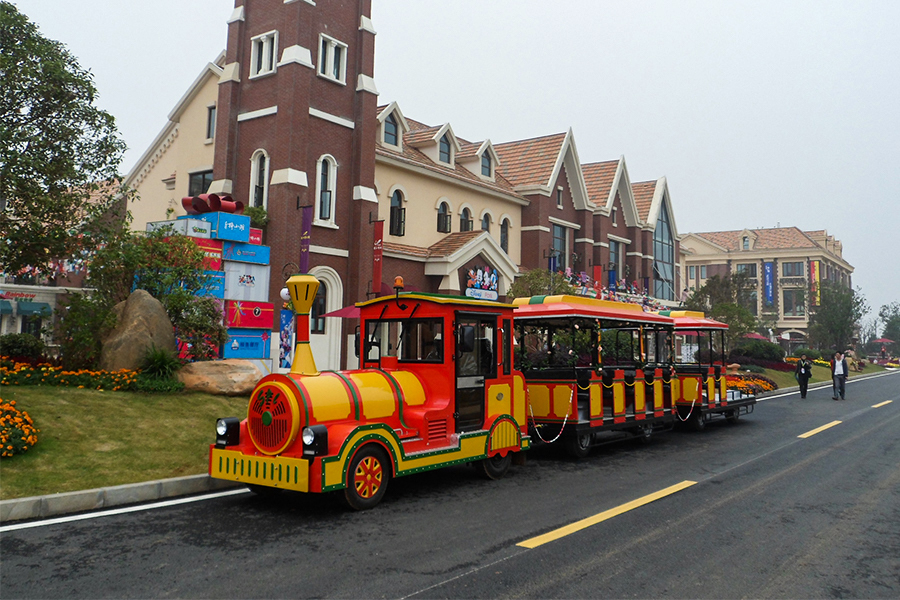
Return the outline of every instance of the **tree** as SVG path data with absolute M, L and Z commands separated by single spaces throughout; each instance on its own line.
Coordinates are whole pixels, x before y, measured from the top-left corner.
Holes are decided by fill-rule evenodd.
M 882 331 L 881 337 L 893 340 L 893 343 L 886 345 L 887 349 L 894 355 L 900 352 L 900 302 L 894 302 L 882 306 L 879 312 L 879 317 L 884 327 Z
M 712 277 L 689 297 L 685 303 L 685 308 L 706 313 L 711 318 L 730 325 L 726 336 L 726 351 L 734 348 L 744 335 L 753 331 L 757 326 L 757 321 L 748 308 L 751 298 L 752 286 L 749 282 L 747 275 L 743 273 L 734 273 L 730 276 L 722 277 L 717 275 Z
M 0 270 L 15 274 L 28 266 L 48 274 L 54 260 L 79 256 L 83 250 L 99 243 L 97 232 L 104 224 L 103 217 L 122 200 L 117 173 L 125 148 L 124 142 L 119 138 L 113 116 L 93 106 L 97 96 L 92 75 L 81 67 L 63 44 L 42 37 L 36 27 L 8 1 L 0 1 L 0 112 L 0 241 Z
M 532 269 L 517 278 L 506 294 L 510 299 L 542 295 L 551 295 L 574 294 L 575 290 L 568 282 L 565 277 L 543 269 Z
M 844 351 L 848 349 L 863 316 L 869 312 L 869 306 L 859 290 L 855 290 L 830 281 L 824 281 L 821 286 L 821 304 L 811 312 L 809 324 L 809 337 L 813 346 L 821 350 Z

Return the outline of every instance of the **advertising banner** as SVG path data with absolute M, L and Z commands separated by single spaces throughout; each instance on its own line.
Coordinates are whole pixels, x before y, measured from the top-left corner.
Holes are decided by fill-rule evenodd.
M 280 312 L 280 351 L 278 364 L 279 368 L 290 368 L 292 364 L 294 351 L 294 340 L 295 320 L 293 311 L 282 309 Z
M 821 301 L 820 278 L 820 261 L 810 261 L 810 294 L 812 306 L 819 306 Z
M 303 207 L 302 211 L 301 232 L 301 237 L 299 273 L 309 273 L 309 268 L 310 241 L 311 235 L 311 228 L 313 217 L 313 213 L 314 207 L 311 205 Z
M 222 252 L 222 258 L 229 261 L 244 262 L 267 265 L 270 259 L 270 250 L 269 246 L 257 245 L 248 243 L 234 242 L 218 242 L 223 245 Z
M 383 271 L 383 237 L 384 221 L 376 221 L 374 224 L 373 265 L 373 271 L 372 290 L 376 295 L 380 295 Z
M 192 241 L 204 251 L 204 266 L 206 270 L 215 271 L 222 271 L 223 246 L 224 242 L 219 240 L 207 239 L 196 237 L 192 237 Z
M 236 300 L 225 300 L 225 311 L 226 327 L 255 328 L 259 328 L 271 330 L 274 323 L 274 305 L 266 302 L 256 302 Z
M 227 329 L 228 339 L 223 346 L 223 358 L 254 359 L 265 359 L 270 357 L 270 342 L 271 332 L 267 330 L 236 328 Z
M 774 262 L 766 262 L 764 265 L 764 294 L 765 302 L 768 306 L 774 304 Z
M 463 284 L 464 294 L 468 297 L 485 300 L 498 300 L 499 296 L 498 291 L 498 275 L 496 270 L 486 265 L 471 265 L 465 271 L 465 276 L 462 282 Z
M 230 300 L 242 300 L 258 302 L 266 302 L 268 299 L 270 270 L 268 266 L 237 262 L 223 261 L 225 275 L 224 290 L 224 298 Z

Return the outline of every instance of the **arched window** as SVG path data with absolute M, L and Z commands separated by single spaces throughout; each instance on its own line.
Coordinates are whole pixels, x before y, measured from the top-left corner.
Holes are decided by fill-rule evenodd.
M 398 124 L 395 116 L 392 112 L 384 122 L 384 142 L 391 145 L 397 146 L 399 141 L 398 134 Z
M 669 222 L 667 203 L 663 201 L 658 217 L 653 239 L 654 247 L 654 296 L 659 299 L 675 300 L 675 283 L 674 266 L 675 258 L 674 241 Z
M 390 216 L 390 227 L 389 231 L 391 235 L 398 236 L 405 236 L 405 208 L 402 206 L 403 202 L 403 197 L 400 190 L 395 190 L 391 197 Z
M 468 208 L 464 208 L 460 215 L 460 228 L 459 228 L 461 232 L 471 231 L 473 228 L 473 223 L 472 219 L 471 212 Z
M 509 250 L 509 229 L 510 223 L 508 219 L 503 219 L 501 223 L 500 230 L 500 245 L 503 251 L 508 254 Z
M 446 202 L 442 202 L 439 207 L 438 212 L 437 231 L 443 233 L 451 233 L 451 217 L 448 204 Z
M 315 221 L 322 223 L 334 223 L 335 214 L 335 210 L 337 166 L 335 159 L 329 155 L 323 155 L 318 162 L 318 169 L 316 187 L 316 198 Z
M 253 155 L 251 159 L 251 187 L 250 194 L 252 206 L 267 208 L 268 180 L 269 163 L 267 153 L 263 150 L 257 150 Z
M 492 162 L 490 154 L 486 151 L 482 154 L 481 161 L 481 171 L 483 176 L 488 177 L 492 177 Z
M 449 164 L 451 163 L 451 146 L 448 134 L 444 134 L 440 139 L 439 148 L 439 161 Z
M 327 314 L 327 287 L 324 281 L 320 281 L 316 296 L 310 310 L 310 334 L 325 334 L 326 320 L 322 315 Z
M 484 231 L 490 232 L 491 222 L 490 215 L 486 213 L 483 217 L 481 223 L 481 229 Z

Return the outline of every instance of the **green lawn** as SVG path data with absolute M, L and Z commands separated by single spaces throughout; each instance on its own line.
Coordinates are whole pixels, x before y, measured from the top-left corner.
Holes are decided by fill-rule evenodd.
M 245 417 L 248 398 L 216 396 L 196 393 L 180 393 L 173 395 L 156 395 L 40 386 L 14 387 L 2 386 L 0 396 L 5 400 L 15 400 L 18 408 L 29 413 L 40 431 L 37 445 L 25 453 L 0 460 L 0 499 L 6 499 L 89 489 L 207 472 L 208 445 L 214 441 L 215 419 L 225 416 Z

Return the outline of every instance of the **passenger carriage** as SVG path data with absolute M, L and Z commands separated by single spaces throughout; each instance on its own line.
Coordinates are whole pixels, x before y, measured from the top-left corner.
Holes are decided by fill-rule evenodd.
M 216 443 L 210 447 L 209 472 L 212 477 L 245 483 L 254 491 L 265 493 L 281 490 L 315 493 L 342 490 L 350 507 L 366 510 L 380 502 L 391 478 L 462 463 L 476 463 L 489 478 L 500 478 L 507 472 L 514 454 L 529 447 L 524 377 L 513 369 L 512 346 L 513 305 L 461 297 L 405 292 L 360 303 L 360 328 L 356 346 L 362 368 L 350 371 L 318 372 L 310 350 L 308 314 L 319 283 L 310 275 L 294 275 L 288 282 L 292 305 L 297 317 L 298 340 L 290 373 L 264 376 L 250 395 L 247 419 L 229 418 L 218 420 Z
M 636 437 L 647 442 L 654 432 L 671 428 L 675 419 L 672 391 L 674 321 L 668 317 L 642 310 L 639 305 L 600 300 L 579 296 L 560 295 L 515 299 L 516 367 L 525 375 L 531 424 L 538 440 L 549 442 L 561 438 L 568 452 L 575 457 L 585 457 L 593 445 L 626 437 Z
M 728 328 L 727 324 L 707 318 L 703 312 L 683 311 L 661 311 L 661 315 L 671 317 L 675 323 L 677 349 L 674 366 L 677 376 L 672 388 L 679 420 L 688 424 L 695 430 L 702 430 L 710 419 L 724 416 L 728 422 L 735 423 L 742 414 L 752 413 L 756 400 L 755 396 L 742 395 L 739 391 L 728 390 L 726 374 L 725 332 Z

